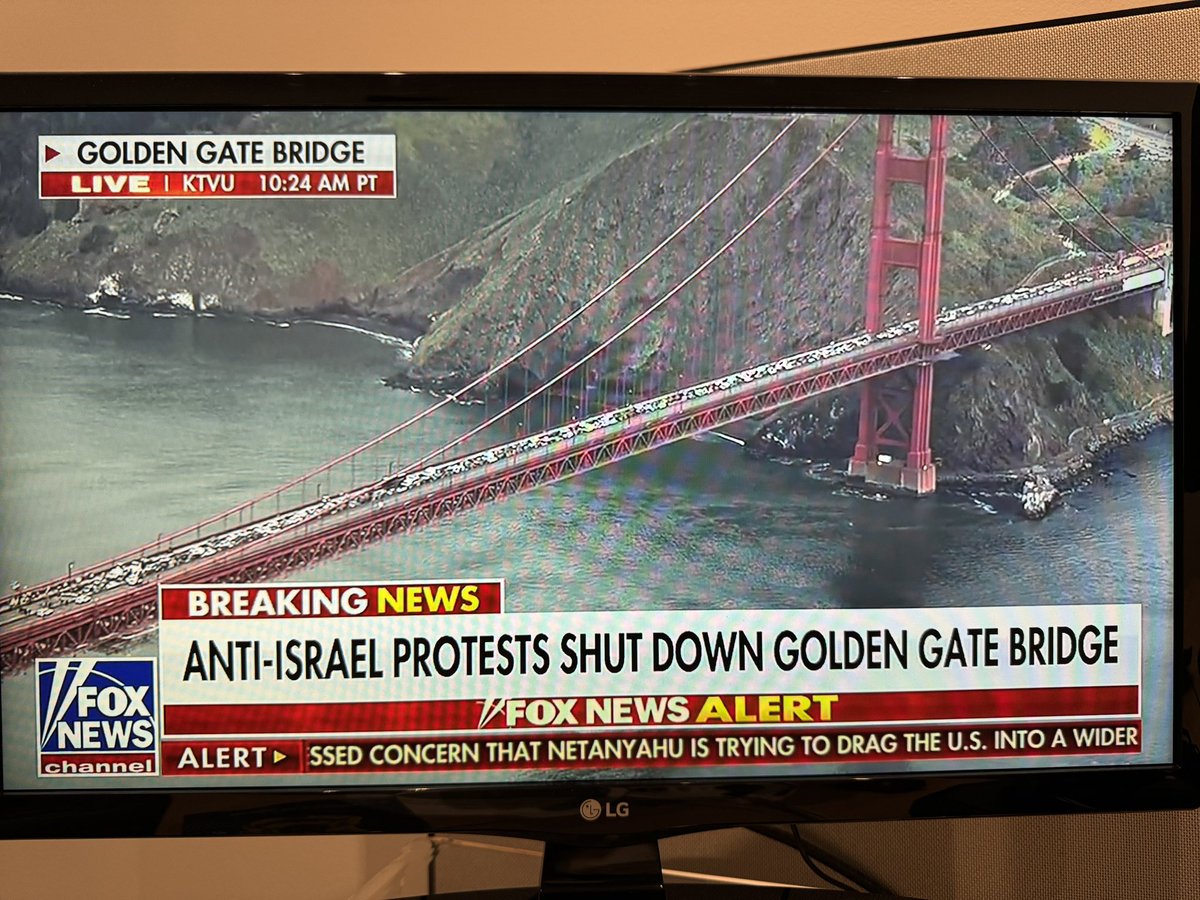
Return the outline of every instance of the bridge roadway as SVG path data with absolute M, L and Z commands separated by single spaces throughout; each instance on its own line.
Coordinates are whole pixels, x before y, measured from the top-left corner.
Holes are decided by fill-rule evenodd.
M 1141 256 L 1078 272 L 1059 280 L 942 312 L 934 343 L 919 344 L 915 319 L 871 335 L 859 335 L 441 463 L 387 478 L 123 565 L 30 588 L 0 602 L 0 669 L 25 666 L 38 654 L 62 652 L 155 625 L 158 582 L 247 581 L 270 578 L 479 505 L 572 476 L 738 420 L 775 411 L 803 399 L 913 365 L 931 364 L 944 354 L 1156 288 L 1164 279 L 1163 263 L 1170 245 L 1158 245 Z

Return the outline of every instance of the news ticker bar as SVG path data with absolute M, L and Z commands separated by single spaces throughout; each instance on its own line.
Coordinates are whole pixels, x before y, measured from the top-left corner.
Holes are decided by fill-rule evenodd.
M 791 725 L 826 722 L 849 723 L 969 721 L 1134 716 L 1139 714 L 1139 688 L 1135 685 L 1116 686 L 842 694 L 726 694 L 626 697 L 549 697 L 522 699 L 312 703 L 163 705 L 163 736 L 242 735 L 390 734 L 532 728 L 561 729 L 616 726 L 663 729 L 674 726 Z
M 39 137 L 39 186 L 41 199 L 97 198 L 101 199 L 347 197 L 394 198 L 397 194 L 395 136 L 390 134 L 356 135 L 51 135 Z
M 1106 722 L 1036 722 L 1017 726 L 1005 725 L 819 730 L 801 733 L 755 730 L 718 730 L 701 734 L 677 730 L 633 736 L 613 731 L 549 737 L 479 737 L 460 739 L 394 738 L 212 741 L 200 740 L 165 740 L 161 749 L 163 776 L 206 775 L 317 775 L 508 770 L 554 770 L 756 765 L 761 766 L 800 766 L 813 764 L 1016 757 L 1136 754 L 1141 750 L 1141 722 L 1131 719 Z

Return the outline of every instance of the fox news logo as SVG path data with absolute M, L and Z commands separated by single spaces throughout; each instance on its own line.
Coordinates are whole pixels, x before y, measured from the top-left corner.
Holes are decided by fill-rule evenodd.
M 92 659 L 70 658 L 36 661 L 37 684 L 39 772 L 45 775 L 108 775 L 155 774 L 158 747 L 156 659 Z

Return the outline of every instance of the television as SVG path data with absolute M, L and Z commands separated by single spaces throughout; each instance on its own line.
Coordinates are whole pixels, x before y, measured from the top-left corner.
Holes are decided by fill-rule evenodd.
M 1195 234 L 1196 85 L 734 76 L 146 75 L 0 75 L 0 834 L 5 838 L 473 831 L 546 840 L 543 895 L 600 887 L 662 893 L 655 839 L 702 828 L 821 821 L 1193 808 L 1198 805 L 1197 599 L 1181 592 L 1179 494 L 1196 486 L 1180 424 Z

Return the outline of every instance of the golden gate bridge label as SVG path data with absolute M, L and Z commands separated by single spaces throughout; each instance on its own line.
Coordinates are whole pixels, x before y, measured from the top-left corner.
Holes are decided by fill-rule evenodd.
M 1138 754 L 1141 750 L 1141 610 L 1136 604 L 892 610 L 706 610 L 506 612 L 502 580 L 428 582 L 163 586 L 160 591 L 161 774 L 223 776 L 376 774 L 380 779 L 433 777 L 439 772 L 591 770 L 625 767 L 789 766 L 1050 755 Z
M 46 135 L 39 137 L 39 182 L 41 199 L 263 198 L 267 197 L 396 198 L 396 138 L 389 134 L 302 135 L 237 134 L 231 135 Z

